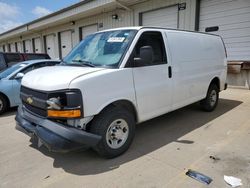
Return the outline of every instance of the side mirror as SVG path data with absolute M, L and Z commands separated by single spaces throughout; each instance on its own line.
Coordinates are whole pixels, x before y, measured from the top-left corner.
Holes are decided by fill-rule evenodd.
M 135 57 L 134 60 L 134 65 L 135 67 L 139 67 L 148 65 L 152 64 L 154 56 L 152 47 L 150 46 L 144 46 L 140 48 L 140 53 L 139 57 Z
M 18 79 L 22 79 L 24 75 L 24 73 L 19 73 L 13 78 Z

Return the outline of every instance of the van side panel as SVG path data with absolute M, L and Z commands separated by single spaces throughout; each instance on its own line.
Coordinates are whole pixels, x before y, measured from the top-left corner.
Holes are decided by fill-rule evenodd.
M 171 58 L 173 69 L 173 80 L 174 84 L 173 89 L 174 93 L 173 100 L 173 110 L 183 106 L 187 105 L 205 98 L 209 85 L 212 79 L 216 77 L 220 79 L 222 86 L 225 82 L 226 68 L 226 59 L 223 44 L 220 37 L 212 35 L 208 35 L 200 33 L 186 32 L 172 31 L 166 31 L 167 38 L 169 51 Z

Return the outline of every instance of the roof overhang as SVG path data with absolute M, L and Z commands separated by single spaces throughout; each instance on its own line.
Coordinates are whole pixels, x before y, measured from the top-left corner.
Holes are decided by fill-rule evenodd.
M 20 37 L 20 36 L 25 34 L 34 33 L 37 31 L 51 27 L 67 23 L 69 23 L 73 21 L 91 16 L 105 12 L 110 11 L 118 7 L 124 8 L 124 9 L 129 10 L 131 9 L 127 7 L 129 6 L 140 2 L 146 1 L 144 0 L 90 0 L 85 0 L 65 8 L 53 13 L 38 19 L 5 32 L 1 34 L 0 35 L 0 41 L 4 41 L 14 37 Z

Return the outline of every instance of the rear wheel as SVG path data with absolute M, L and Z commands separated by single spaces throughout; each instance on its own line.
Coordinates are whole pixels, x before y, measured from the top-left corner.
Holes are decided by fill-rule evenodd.
M 8 102 L 6 98 L 7 97 L 5 97 L 2 95 L 0 95 L 0 115 L 4 113 L 8 108 Z
M 90 127 L 90 132 L 101 136 L 102 138 L 98 145 L 94 149 L 102 156 L 106 158 L 113 158 L 120 155 L 126 151 L 129 147 L 132 142 L 134 136 L 135 128 L 135 121 L 133 116 L 130 112 L 125 109 L 118 107 L 113 106 L 108 108 L 95 117 Z
M 200 102 L 201 108 L 205 111 L 209 112 L 213 111 L 216 107 L 218 103 L 219 95 L 219 89 L 216 84 L 214 84 L 212 83 L 209 87 L 206 98 L 204 99 Z

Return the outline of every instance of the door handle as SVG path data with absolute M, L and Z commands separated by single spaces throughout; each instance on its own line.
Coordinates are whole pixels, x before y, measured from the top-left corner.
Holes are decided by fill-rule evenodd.
M 171 78 L 172 78 L 172 70 L 171 66 L 168 66 L 168 77 Z

